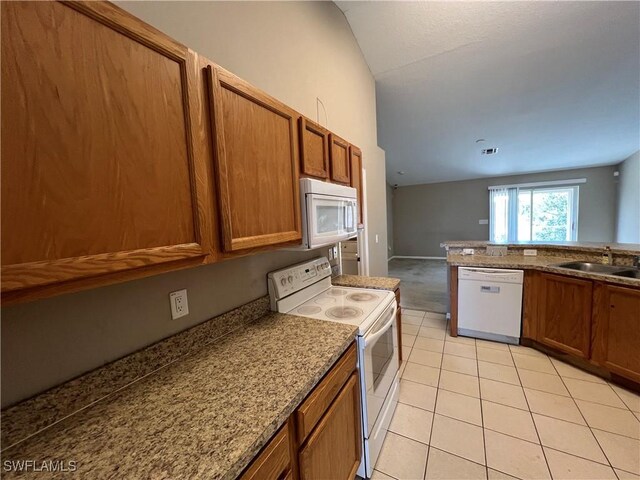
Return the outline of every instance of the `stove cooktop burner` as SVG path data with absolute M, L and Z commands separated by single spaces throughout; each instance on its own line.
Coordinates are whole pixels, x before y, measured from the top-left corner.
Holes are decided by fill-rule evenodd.
M 328 293 L 326 294 L 333 296 L 342 296 L 347 295 L 348 291 L 343 289 L 336 288 L 332 288 L 326 292 Z
M 376 300 L 378 299 L 378 296 L 370 293 L 362 292 L 357 292 L 359 293 L 354 293 L 347 296 L 346 298 L 349 300 L 357 302 L 366 302 Z
M 356 318 L 362 316 L 364 312 L 360 309 L 356 307 L 352 307 L 348 306 L 344 307 L 340 306 L 336 306 L 326 310 L 325 314 L 330 318 L 341 320 L 345 319 Z
M 319 313 L 322 309 L 321 307 L 317 306 L 303 306 L 297 309 L 297 313 L 298 313 L 302 315 L 310 315 Z

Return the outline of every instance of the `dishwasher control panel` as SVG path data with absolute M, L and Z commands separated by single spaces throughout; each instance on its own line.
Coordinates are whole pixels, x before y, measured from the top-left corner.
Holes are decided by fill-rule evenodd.
M 458 280 L 472 280 L 496 283 L 509 283 L 522 284 L 524 275 L 523 270 L 502 269 L 475 267 L 458 267 Z

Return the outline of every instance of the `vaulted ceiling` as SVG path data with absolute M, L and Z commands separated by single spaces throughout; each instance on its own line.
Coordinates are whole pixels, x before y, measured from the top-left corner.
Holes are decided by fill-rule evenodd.
M 379 144 L 386 151 L 388 183 L 401 185 L 416 184 L 610 164 L 619 162 L 640 148 L 640 2 L 545 2 L 541 1 L 471 2 L 337 1 L 349 23 L 376 80 Z M 490 156 L 482 155 L 481 149 L 497 146 L 498 153 Z

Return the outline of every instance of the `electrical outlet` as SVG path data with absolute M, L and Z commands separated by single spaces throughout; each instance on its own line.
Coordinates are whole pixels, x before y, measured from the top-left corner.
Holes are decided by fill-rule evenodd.
M 328 250 L 328 260 L 330 261 L 334 259 L 334 253 L 333 247 L 330 247 Z
M 337 245 L 333 247 L 332 246 L 333 254 L 334 259 L 336 259 L 338 255 L 338 249 Z
M 379 243 L 379 236 L 377 233 L 375 236 L 375 242 L 376 244 Z
M 465 255 L 473 255 L 474 253 L 474 249 L 472 248 L 463 248 L 462 254 Z
M 537 256 L 537 250 L 535 249 L 524 249 L 523 251 L 523 255 L 526 256 Z
M 186 288 L 182 290 L 170 293 L 170 299 L 172 319 L 177 319 L 185 316 L 189 314 L 187 292 Z

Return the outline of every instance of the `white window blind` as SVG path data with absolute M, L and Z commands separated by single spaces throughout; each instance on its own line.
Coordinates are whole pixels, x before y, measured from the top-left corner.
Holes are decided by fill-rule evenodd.
M 576 241 L 578 226 L 579 183 L 585 183 L 585 178 L 567 181 L 543 182 L 515 185 L 506 185 L 489 187 L 490 195 L 490 241 L 499 243 L 525 241 Z

